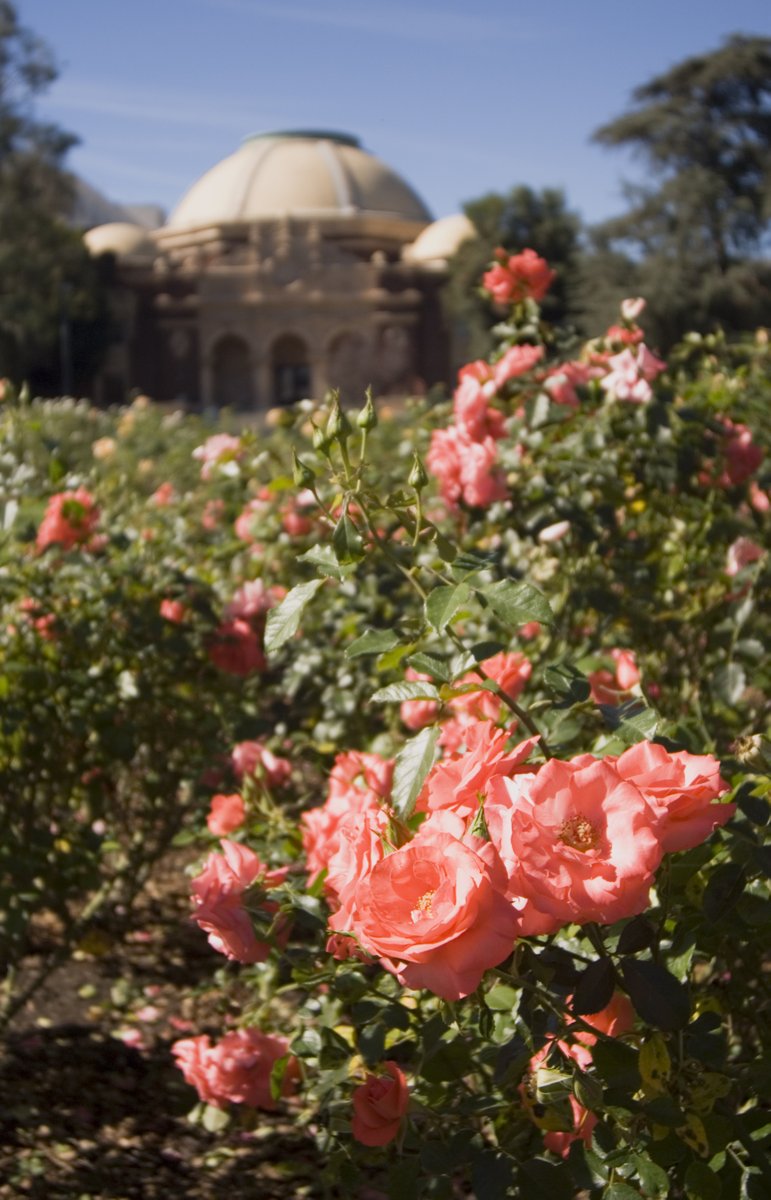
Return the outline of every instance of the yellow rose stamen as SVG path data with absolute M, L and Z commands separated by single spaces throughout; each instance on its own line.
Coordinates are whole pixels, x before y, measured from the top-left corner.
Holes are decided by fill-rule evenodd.
M 582 852 L 586 852 L 595 848 L 599 843 L 600 838 L 598 832 L 592 823 L 585 816 L 577 815 L 568 819 L 564 822 L 560 831 L 559 838 L 564 844 Z

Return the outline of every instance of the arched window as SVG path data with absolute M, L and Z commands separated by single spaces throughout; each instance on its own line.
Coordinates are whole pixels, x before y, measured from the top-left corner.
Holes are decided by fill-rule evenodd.
M 254 409 L 254 392 L 249 347 L 242 338 L 229 334 L 224 336 L 216 343 L 212 357 L 213 397 L 216 406 L 240 409 Z
M 290 405 L 311 395 L 311 374 L 308 348 L 302 339 L 294 335 L 287 334 L 279 337 L 272 347 L 271 356 L 273 391 L 272 403 L 276 406 Z

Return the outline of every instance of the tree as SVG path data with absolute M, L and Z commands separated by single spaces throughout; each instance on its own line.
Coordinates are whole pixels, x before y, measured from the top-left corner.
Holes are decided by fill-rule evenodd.
M 719 322 L 732 330 L 750 329 L 768 313 L 771 265 L 761 257 L 767 248 L 771 205 L 771 39 L 734 34 L 715 52 L 690 58 L 634 90 L 630 111 L 596 131 L 594 139 L 607 147 L 629 146 L 644 162 L 653 183 L 625 187 L 630 210 L 592 231 L 599 257 L 587 264 L 588 278 L 595 288 L 612 256 L 625 255 L 637 290 L 642 290 L 649 299 L 649 318 L 663 343 L 670 343 L 688 328 L 708 328 Z
M 492 345 L 490 330 L 500 318 L 490 301 L 479 293 L 479 282 L 499 246 L 513 254 L 529 247 L 545 258 L 558 275 L 542 306 L 545 319 L 555 324 L 569 324 L 577 318 L 577 269 L 579 254 L 580 219 L 567 209 L 562 190 L 548 188 L 538 192 L 527 186 L 517 186 L 505 195 L 492 193 L 465 204 L 465 212 L 476 227 L 479 236 L 462 244 L 453 260 L 446 296 L 447 307 L 452 321 L 460 327 L 463 358 L 477 357 L 486 354 Z
M 54 125 L 35 119 L 34 100 L 57 76 L 50 52 L 36 36 L 20 25 L 15 8 L 8 0 L 0 0 L 0 282 L 0 375 L 56 386 L 60 375 L 59 351 L 60 329 L 63 322 L 78 335 L 85 323 L 94 335 L 88 339 L 94 349 L 103 344 L 107 324 L 99 315 L 102 308 L 97 266 L 92 263 L 78 233 L 67 226 L 66 219 L 73 197 L 71 178 L 63 167 L 64 157 L 76 139 Z M 81 360 L 81 373 L 94 363 Z

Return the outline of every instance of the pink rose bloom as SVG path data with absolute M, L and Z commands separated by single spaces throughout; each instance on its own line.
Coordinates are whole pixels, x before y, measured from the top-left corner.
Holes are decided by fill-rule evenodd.
M 646 300 L 640 296 L 635 298 L 627 298 L 621 301 L 621 314 L 623 319 L 628 322 L 635 322 L 645 309 L 646 305 Z
M 417 731 L 426 726 L 433 724 L 437 717 L 440 707 L 439 701 L 427 699 L 416 699 L 402 702 L 400 706 L 400 715 L 403 722 L 410 730 Z M 430 676 L 420 673 L 410 667 L 405 672 L 405 679 L 409 681 L 430 681 Z
M 524 344 L 510 347 L 494 365 L 494 377 L 496 389 L 500 391 L 508 381 L 527 373 L 543 358 L 544 352 L 543 346 Z
M 503 435 L 503 415 L 490 407 L 488 401 L 495 391 L 495 386 L 492 379 L 483 385 L 473 374 L 461 374 L 460 381 L 455 391 L 453 409 L 456 425 L 463 435 L 468 441 L 481 442 L 488 436 L 499 438 Z
M 172 1051 L 186 1081 L 193 1086 L 204 1103 L 223 1108 L 230 1102 L 273 1111 L 278 1107 L 270 1092 L 270 1078 L 275 1063 L 289 1052 L 289 1042 L 286 1038 L 264 1034 L 256 1028 L 245 1028 L 227 1032 L 213 1047 L 207 1035 L 177 1041 L 172 1046 Z M 292 1059 L 287 1065 L 281 1092 L 286 1096 L 293 1090 L 299 1073 L 296 1060 Z
M 238 619 L 223 622 L 215 632 L 208 646 L 208 655 L 211 662 L 220 670 L 226 673 L 241 677 L 245 677 L 255 672 L 265 670 L 266 660 L 263 650 L 261 638 L 247 621 Z
M 234 529 L 237 537 L 248 544 L 252 544 L 260 534 L 260 526 L 266 511 L 269 507 L 269 503 L 260 496 L 249 501 L 237 518 L 234 524 Z
M 413 840 L 380 860 L 359 882 L 352 901 L 350 928 L 366 951 L 380 958 L 383 966 L 394 973 L 404 986 L 417 989 L 425 988 L 451 1002 L 474 992 L 486 970 L 500 963 L 511 951 L 520 926 L 515 911 L 495 885 L 491 868 L 476 852 L 452 835 L 425 828 Z
M 245 817 L 245 808 L 243 799 L 239 793 L 232 794 L 215 794 L 211 800 L 210 811 L 207 817 L 207 825 L 210 832 L 216 836 L 221 837 L 236 830 L 243 824 Z
M 193 879 L 191 898 L 194 904 L 193 920 L 206 932 L 211 946 L 231 959 L 244 963 L 264 962 L 270 952 L 270 944 L 257 940 L 249 915 L 243 906 L 242 899 L 245 892 L 252 887 L 268 890 L 279 886 L 286 877 L 287 868 L 269 870 L 254 852 L 244 846 L 227 840 L 222 840 L 223 853 L 210 853 L 202 872 Z M 276 912 L 274 905 L 263 901 L 262 908 L 269 913 Z
M 258 741 L 243 741 L 234 747 L 231 756 L 232 766 L 239 777 L 259 775 L 264 777 L 270 787 L 284 786 L 291 776 L 292 766 L 289 760 L 275 755 Z
M 519 651 L 509 652 L 503 651 L 480 664 L 486 675 L 500 686 L 511 698 L 516 700 L 523 690 L 532 673 L 532 663 Z M 453 713 L 480 720 L 499 721 L 504 702 L 496 695 L 486 690 L 482 689 L 468 692 L 449 701 L 448 706 Z M 478 684 L 482 682 L 476 672 L 470 671 L 459 680 L 456 686 Z
M 753 475 L 762 462 L 764 455 L 763 450 L 754 442 L 752 431 L 745 424 L 735 423 L 724 416 L 721 421 L 725 431 L 725 438 L 723 446 L 723 453 L 725 460 L 725 470 L 719 480 L 720 485 L 726 487 L 739 485 Z
M 505 478 L 497 464 L 498 459 L 495 439 L 489 435 L 480 441 L 471 440 L 461 427 L 457 426 L 434 431 L 426 460 L 427 468 L 438 478 L 443 499 L 451 507 L 455 508 L 461 500 L 472 507 L 487 507 L 495 501 L 506 498 L 508 491 Z
M 214 498 L 206 502 L 203 511 L 201 521 L 203 528 L 211 533 L 218 528 L 225 510 L 224 501 L 220 498 Z
M 536 621 L 531 621 L 526 623 L 519 629 L 518 634 L 520 639 L 528 641 L 533 639 L 538 636 L 541 631 L 541 624 Z
M 362 1144 L 372 1147 L 381 1147 L 391 1142 L 397 1135 L 409 1104 L 409 1096 L 406 1078 L 398 1066 L 393 1061 L 387 1061 L 382 1064 L 387 1075 L 367 1074 L 365 1083 L 355 1089 L 352 1096 L 354 1114 L 351 1125 L 352 1135 Z
M 572 1131 L 545 1131 L 544 1136 L 544 1144 L 547 1150 L 564 1158 L 568 1156 L 572 1143 L 577 1140 L 582 1140 L 587 1146 L 591 1146 L 592 1134 L 598 1119 L 596 1115 L 579 1104 L 572 1094 L 569 1098 L 572 1113 L 574 1126 Z
M 489 834 L 507 870 L 510 895 L 528 898 L 537 909 L 561 924 L 596 921 L 605 925 L 644 910 L 662 853 L 658 832 L 659 820 L 637 787 L 625 780 L 609 762 L 584 755 L 568 762 L 552 759 L 534 774 L 493 781 L 484 807 Z
M 736 804 L 713 804 L 730 786 L 721 778 L 719 761 L 708 755 L 693 755 L 684 751 L 670 752 L 658 744 L 642 741 L 624 752 L 615 762 L 615 769 L 621 778 L 635 785 L 653 811 L 657 824 L 657 834 L 666 853 L 693 848 L 708 838 L 714 829 L 725 824 L 735 812 Z
M 150 497 L 148 502 L 156 507 L 162 508 L 170 506 L 177 498 L 175 489 L 171 482 L 167 481 L 160 485 Z
M 591 687 L 591 698 L 598 704 L 619 705 L 631 696 L 634 688 L 639 684 L 641 676 L 634 653 L 629 650 L 615 648 L 609 652 L 615 666 L 613 671 L 602 668 L 589 673 L 587 677 Z
M 667 365 L 654 356 L 645 345 L 641 344 L 635 354 L 629 347 L 621 353 L 610 357 L 608 364 L 610 371 L 601 381 L 601 386 L 612 398 L 638 403 L 646 403 L 651 399 L 652 391 L 650 384 Z
M 166 598 L 161 601 L 159 611 L 162 618 L 172 623 L 180 623 L 184 622 L 186 614 L 186 607 L 182 601 L 169 598 Z
M 99 518 L 99 512 L 93 496 L 86 489 L 81 487 L 73 491 L 67 491 L 53 495 L 49 500 L 45 513 L 37 532 L 36 545 L 38 550 L 42 551 L 51 545 L 58 545 L 65 550 L 88 543 L 93 534 Z
M 771 500 L 768 493 L 762 490 L 754 480 L 750 482 L 748 490 L 749 494 L 749 502 L 751 506 L 756 512 L 763 513 L 768 512 L 771 507 Z
M 231 620 L 250 620 L 258 616 L 262 616 L 278 604 L 286 593 L 286 589 L 280 586 L 266 586 L 261 578 L 244 583 L 235 593 L 225 610 L 225 616 Z
M 312 491 L 306 489 L 301 492 L 284 507 L 281 520 L 284 531 L 292 537 L 299 537 L 306 536 L 312 532 L 315 523 L 312 514 L 318 503 Z
M 350 815 L 360 820 L 380 811 L 382 803 L 390 794 L 394 763 L 377 755 L 355 751 L 338 755 L 330 775 L 328 793 L 324 805 L 304 812 L 300 820 L 307 870 L 311 884 L 319 873 L 328 867 L 330 860 L 340 847 L 340 826 Z
M 608 327 L 605 334 L 605 341 L 619 342 L 628 346 L 633 346 L 641 342 L 644 336 L 643 330 L 639 328 L 615 324 Z
M 237 463 L 244 453 L 240 438 L 223 433 L 211 436 L 205 443 L 193 450 L 192 456 L 202 463 L 201 476 L 202 480 L 210 480 L 215 470 L 225 468 L 226 473 L 231 473 L 233 468 L 237 469 Z
M 543 385 L 551 400 L 555 403 L 577 408 L 580 404 L 579 397 L 575 389 L 580 386 L 584 386 L 591 380 L 602 376 L 603 370 L 595 364 L 574 361 L 570 361 L 550 370 Z
M 516 303 L 529 298 L 539 301 L 543 298 L 555 277 L 555 273 L 549 268 L 546 261 L 529 248 L 516 255 L 510 256 L 500 247 L 496 252 L 497 263 L 483 275 L 482 285 L 498 304 Z
M 739 537 L 732 543 L 727 552 L 727 558 L 725 570 L 725 574 L 731 577 L 735 576 L 746 566 L 762 558 L 765 552 L 763 548 L 747 537 Z
M 384 808 L 370 808 L 360 814 L 351 812 L 340 820 L 335 832 L 335 841 L 330 847 L 325 884 L 325 892 L 334 911 L 329 921 L 329 927 L 336 934 L 351 931 L 357 890 L 361 880 L 369 875 L 376 864 L 385 857 L 390 816 Z M 343 955 L 339 955 L 340 943 L 329 949 L 337 957 L 351 957 L 350 945 L 357 945 L 354 939 L 347 937 Z
M 537 744 L 538 738 L 532 736 L 507 752 L 506 747 L 510 734 L 505 730 L 499 729 L 489 720 L 480 720 L 467 725 L 464 732 L 467 749 L 465 753 L 438 763 L 433 767 L 419 796 L 416 806 L 417 811 L 451 810 L 467 816 L 475 815 L 486 793 L 490 780 L 499 776 L 509 777 L 518 772 L 534 772 L 536 767 L 523 765 Z

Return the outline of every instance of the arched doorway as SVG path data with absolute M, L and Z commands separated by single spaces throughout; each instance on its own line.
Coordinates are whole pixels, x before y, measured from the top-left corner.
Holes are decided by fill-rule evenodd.
M 239 409 L 254 409 L 255 403 L 249 347 L 242 338 L 230 334 L 222 337 L 215 345 L 212 357 L 213 400 L 217 407 L 227 407 Z
M 272 379 L 272 402 L 274 406 L 290 405 L 311 395 L 311 373 L 308 348 L 304 341 L 296 335 L 287 334 L 279 337 L 273 345 L 271 353 Z

